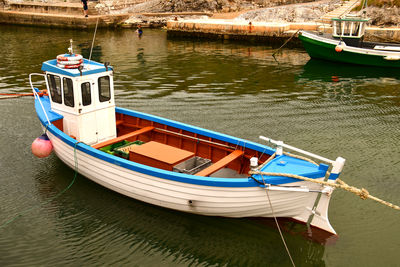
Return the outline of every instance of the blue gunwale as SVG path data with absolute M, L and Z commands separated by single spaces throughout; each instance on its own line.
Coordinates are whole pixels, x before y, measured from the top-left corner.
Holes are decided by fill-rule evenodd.
M 261 185 L 250 178 L 223 178 L 203 177 L 168 171 L 140 164 L 108 154 L 83 143 L 75 144 L 78 142 L 60 130 L 52 124 L 48 126 L 48 123 L 39 101 L 41 101 L 51 122 L 61 119 L 63 116 L 51 110 L 49 96 L 44 96 L 39 98 L 35 98 L 35 108 L 39 119 L 42 125 L 50 132 L 62 141 L 72 147 L 94 157 L 127 169 L 159 178 L 190 184 L 217 187 L 258 187 Z M 244 145 L 248 148 L 269 154 L 273 154 L 275 150 L 267 146 L 259 144 L 249 141 L 197 127 L 152 115 L 122 108 L 117 107 L 116 112 L 141 118 L 160 123 L 206 136 L 239 145 Z M 297 182 L 300 180 L 287 177 L 271 176 L 263 176 L 267 183 L 276 185 Z M 313 171 L 304 173 L 297 171 L 295 174 L 312 178 L 316 178 L 325 177 L 326 169 L 314 165 Z M 293 158 L 283 155 L 276 158 L 267 165 L 282 160 L 293 159 Z M 310 170 L 310 162 L 300 161 L 307 167 L 306 169 Z M 261 175 L 252 176 L 262 182 Z M 280 172 L 292 173 L 282 169 Z

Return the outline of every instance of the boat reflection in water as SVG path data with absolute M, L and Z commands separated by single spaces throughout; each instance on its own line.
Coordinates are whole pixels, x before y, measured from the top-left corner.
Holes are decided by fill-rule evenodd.
M 302 79 L 330 82 L 328 81 L 337 82 L 350 79 L 370 79 L 391 78 L 395 79 L 400 80 L 400 70 L 393 68 L 386 68 L 366 66 L 362 66 L 340 63 L 326 61 L 322 60 L 315 59 L 311 59 L 303 66 L 303 72 L 297 78 Z
M 150 266 L 161 263 L 179 265 L 202 265 L 261 266 L 290 265 L 290 261 L 286 253 L 274 221 L 270 219 L 235 219 L 216 217 L 201 216 L 179 212 L 147 204 L 115 193 L 100 186 L 78 174 L 76 182 L 66 194 L 46 205 L 47 227 L 63 236 L 63 241 L 54 245 L 67 246 L 71 256 L 63 258 L 62 265 L 84 260 L 86 265 L 97 264 L 108 264 L 119 262 Z M 283 221 L 279 218 L 280 225 L 295 263 L 306 263 L 310 265 L 323 266 L 324 245 L 306 240 L 299 234 L 307 231 L 306 226 L 287 221 Z M 44 179 L 43 174 L 36 175 L 35 180 L 39 194 L 45 202 L 54 195 L 54 190 L 60 191 L 70 183 L 74 172 L 54 157 L 54 166 L 48 173 L 48 179 Z M 59 247 L 59 252 L 66 249 Z

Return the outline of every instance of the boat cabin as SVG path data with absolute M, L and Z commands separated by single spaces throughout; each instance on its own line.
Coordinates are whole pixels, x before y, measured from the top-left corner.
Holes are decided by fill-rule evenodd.
M 69 69 L 59 65 L 59 60 L 56 59 L 43 62 L 42 69 L 45 73 L 46 83 L 51 105 L 51 109 L 63 116 L 62 125 L 63 131 L 77 140 L 90 145 L 116 137 L 115 116 L 115 107 L 113 87 L 113 69 L 106 64 L 102 64 L 84 59 L 82 59 L 82 65 L 78 68 L 73 68 Z
M 361 42 L 365 33 L 366 24 L 371 19 L 367 18 L 364 18 L 360 16 L 355 16 L 347 15 L 346 17 L 332 18 L 332 22 L 333 30 L 332 36 L 337 39 L 343 40 L 347 45 L 356 46 Z

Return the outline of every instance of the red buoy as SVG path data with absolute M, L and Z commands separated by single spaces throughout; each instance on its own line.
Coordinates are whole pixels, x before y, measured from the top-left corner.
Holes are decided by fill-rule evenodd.
M 335 48 L 335 51 L 338 52 L 338 53 L 343 51 L 343 47 L 341 45 L 337 45 Z
M 32 152 L 35 156 L 39 158 L 43 158 L 49 156 L 51 153 L 53 149 L 52 143 L 51 142 L 46 134 L 44 134 L 34 140 L 31 147 L 32 151 Z

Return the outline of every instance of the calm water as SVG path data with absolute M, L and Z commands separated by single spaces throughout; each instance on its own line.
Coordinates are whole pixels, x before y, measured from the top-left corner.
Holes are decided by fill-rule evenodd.
M 229 43 L 186 40 L 168 40 L 164 31 L 146 30 L 142 39 L 138 39 L 132 30 L 98 31 L 92 58 L 101 62 L 110 61 L 115 68 L 117 103 L 121 107 L 131 108 L 255 141 L 261 134 L 322 155 L 334 159 L 339 155 L 348 160 L 342 178 L 350 184 L 368 189 L 370 193 L 400 205 L 399 189 L 400 185 L 400 71 L 349 67 L 310 60 L 302 49 L 293 50 L 285 49 L 273 59 L 271 47 Z M 20 212 L 32 209 L 0 230 L 0 266 L 161 266 L 289 266 L 290 262 L 273 222 L 248 219 L 211 218 L 181 213 L 145 204 L 114 193 L 80 176 L 67 192 L 49 203 L 45 202 L 69 185 L 74 176 L 74 171 L 68 168 L 53 155 L 45 159 L 36 159 L 30 152 L 31 141 L 42 133 L 33 108 L 32 98 L 0 100 L 1 117 L 0 192 L 0 225 Z M 335 190 L 329 212 L 330 221 L 340 236 L 336 239 L 320 240 L 307 238 L 306 226 L 284 221 L 284 235 L 297 266 L 398 266 L 400 243 L 399 212 L 368 200 L 364 201 L 348 192 Z M 29 92 L 28 73 L 40 72 L 41 62 L 65 52 L 72 37 L 78 52 L 88 57 L 93 32 L 27 28 L 0 25 L 0 93 Z

